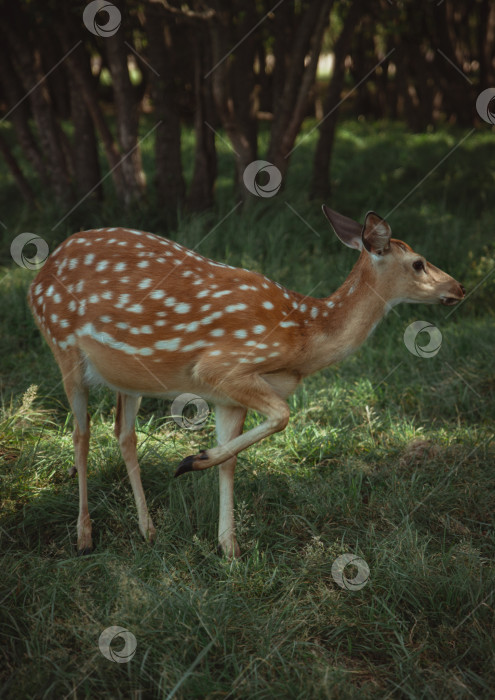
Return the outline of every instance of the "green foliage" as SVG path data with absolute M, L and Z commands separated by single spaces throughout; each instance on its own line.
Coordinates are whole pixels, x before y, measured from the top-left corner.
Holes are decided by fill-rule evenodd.
M 89 499 L 96 549 L 91 556 L 76 558 L 77 482 L 66 475 L 72 461 L 71 421 L 57 368 L 26 309 L 25 292 L 33 274 L 6 262 L 0 284 L 2 380 L 0 427 L 2 577 L 0 595 L 0 696 L 8 698 L 113 697 L 176 698 L 449 698 L 490 697 L 495 683 L 493 592 L 495 584 L 493 514 L 494 339 L 493 308 L 493 179 L 491 133 L 472 134 L 439 168 L 432 169 L 462 137 L 453 131 L 411 136 L 398 124 L 344 123 L 338 135 L 334 165 L 334 207 L 358 219 L 370 208 L 384 215 L 413 190 L 389 218 L 395 234 L 464 283 L 471 296 L 452 312 L 444 307 L 397 306 L 355 356 L 308 379 L 290 401 L 292 418 L 287 429 L 240 454 L 236 478 L 236 519 L 243 556 L 231 563 L 216 556 L 218 504 L 216 469 L 172 480 L 173 469 L 184 455 L 215 442 L 212 416 L 202 431 L 183 431 L 171 420 L 167 402 L 145 399 L 138 423 L 138 449 L 145 492 L 159 536 L 151 548 L 140 540 L 131 488 L 112 432 L 113 396 L 104 391 L 92 394 L 92 446 L 89 463 Z M 241 216 L 231 211 L 232 155 L 220 144 L 219 210 L 183 220 L 174 238 L 208 256 L 261 271 L 296 290 L 320 296 L 330 293 L 346 276 L 356 256 L 329 233 L 317 203 L 307 203 L 304 190 L 315 132 L 295 151 L 286 188 L 272 200 L 256 200 Z M 2 217 L 9 227 L 8 240 L 24 229 L 38 232 L 53 244 L 75 228 L 122 223 L 155 231 L 160 218 L 158 204 L 124 215 L 109 204 L 103 220 L 81 207 L 51 237 L 50 230 L 63 213 L 47 210 L 33 214 L 13 206 L 4 194 Z M 434 358 L 424 359 L 407 352 L 402 339 L 406 326 L 416 319 L 428 319 L 442 331 L 442 348 Z M 111 624 L 125 627 L 137 637 L 136 656 L 127 664 L 111 663 L 98 650 L 98 635 Z M 370 569 L 370 582 L 359 591 L 342 590 L 333 580 L 332 562 L 346 551 L 364 558 Z M 185 135 L 185 161 L 191 154 L 191 139 Z M 250 414 L 247 428 L 260 419 Z

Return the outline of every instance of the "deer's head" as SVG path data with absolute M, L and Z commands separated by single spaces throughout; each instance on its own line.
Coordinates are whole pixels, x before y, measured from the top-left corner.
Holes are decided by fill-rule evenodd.
M 323 211 L 339 239 L 347 246 L 361 251 L 358 265 L 365 280 L 390 307 L 400 302 L 454 305 L 465 297 L 465 288 L 453 278 L 428 261 L 403 241 L 392 238 L 391 226 L 375 212 L 368 212 L 362 225 L 338 213 L 323 205 Z

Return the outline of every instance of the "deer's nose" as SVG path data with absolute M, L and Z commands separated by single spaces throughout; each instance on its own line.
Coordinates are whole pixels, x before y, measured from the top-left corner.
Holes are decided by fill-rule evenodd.
M 460 287 L 463 295 L 465 296 L 466 291 L 464 286 L 461 283 Z

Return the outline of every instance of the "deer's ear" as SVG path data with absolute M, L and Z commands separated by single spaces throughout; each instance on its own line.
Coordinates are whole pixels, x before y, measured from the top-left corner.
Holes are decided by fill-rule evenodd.
M 390 240 L 392 233 L 390 226 L 384 219 L 374 212 L 370 211 L 366 216 L 364 225 L 362 229 L 362 242 L 367 251 L 374 254 L 381 255 L 387 251 L 390 247 Z
M 323 204 L 322 211 L 330 223 L 337 237 L 347 246 L 361 251 L 363 247 L 362 233 L 363 229 L 362 225 L 347 217 L 342 215 Z

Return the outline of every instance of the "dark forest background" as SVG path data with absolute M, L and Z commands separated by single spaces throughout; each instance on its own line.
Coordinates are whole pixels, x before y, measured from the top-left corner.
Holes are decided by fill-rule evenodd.
M 249 0 L 192 2 L 118 0 L 113 4 L 121 14 L 119 31 L 99 37 L 82 23 L 86 3 L 51 0 L 42 3 L 25 1 L 1 3 L 3 18 L 0 31 L 0 107 L 3 113 L 0 148 L 22 197 L 35 207 L 52 200 L 68 209 L 83 198 L 98 205 L 106 194 L 102 183 L 111 180 L 115 197 L 127 208 L 152 195 L 160 201 L 165 229 L 175 225 L 178 210 L 202 211 L 214 205 L 217 164 L 215 133 L 221 132 L 232 148 L 232 180 L 239 200 L 250 196 L 241 185 L 244 168 L 261 156 L 275 165 L 284 177 L 291 165 L 291 155 L 305 118 L 312 117 L 320 129 L 307 188 L 311 197 L 329 197 L 331 162 L 336 124 L 342 112 L 372 119 L 402 120 L 413 131 L 426 131 L 444 123 L 468 127 L 480 121 L 475 109 L 477 94 L 495 83 L 495 4 L 487 0 L 425 2 L 349 0 Z M 181 126 L 194 130 L 194 166 L 186 188 L 181 153 Z M 144 174 L 140 143 L 152 132 L 155 143 L 153 171 Z M 115 20 L 103 1 L 92 25 L 103 32 Z M 259 129 L 269 129 L 268 146 L 260 154 Z

